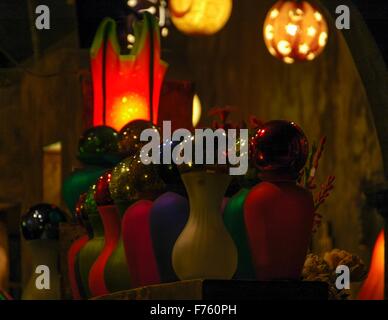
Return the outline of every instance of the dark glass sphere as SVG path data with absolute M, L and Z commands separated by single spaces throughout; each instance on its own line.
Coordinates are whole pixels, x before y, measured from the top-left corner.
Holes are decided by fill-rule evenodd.
M 261 173 L 279 175 L 291 176 L 296 179 L 304 166 L 307 160 L 309 149 L 308 140 L 300 127 L 293 122 L 280 120 L 267 122 L 262 128 L 258 129 L 250 141 L 250 158 Z
M 119 147 L 120 153 L 126 157 L 132 156 L 138 153 L 139 154 L 141 149 L 147 142 L 140 141 L 140 137 L 142 132 L 147 129 L 153 129 L 158 130 L 157 127 L 150 122 L 145 120 L 136 120 L 130 122 L 121 129 L 119 133 Z
M 103 174 L 97 181 L 96 186 L 96 190 L 94 196 L 97 206 L 102 206 L 111 205 L 114 203 L 110 193 L 109 187 L 111 179 L 112 172 L 113 171 L 109 170 Z
M 59 223 L 66 222 L 66 214 L 62 210 L 55 206 L 50 204 L 42 203 L 32 207 L 22 216 L 21 221 L 21 228 L 23 236 L 27 240 L 31 240 L 46 239 L 55 240 L 59 238 Z
M 79 141 L 79 156 L 80 160 L 84 162 L 93 164 L 97 164 L 105 162 L 113 162 L 117 159 L 110 160 L 108 155 L 117 155 L 119 150 L 118 135 L 117 131 L 110 127 L 106 126 L 97 126 L 89 129 L 84 132 Z
M 111 195 L 115 202 L 132 202 L 143 199 L 154 199 L 162 193 L 165 189 L 165 184 L 159 175 L 157 166 L 153 164 L 146 165 L 141 162 L 139 154 L 128 158 L 127 158 L 117 165 L 113 170 L 109 187 Z

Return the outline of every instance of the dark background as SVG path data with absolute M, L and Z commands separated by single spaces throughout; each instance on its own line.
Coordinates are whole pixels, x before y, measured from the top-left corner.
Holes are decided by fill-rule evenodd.
M 16 60 L 20 62 L 27 59 L 33 55 L 33 47 L 31 36 L 29 6 L 27 0 L 1 0 L 0 5 L 0 48 L 4 49 L 12 55 Z M 90 47 L 95 32 L 100 22 L 104 17 L 109 16 L 113 17 L 119 20 L 123 20 L 123 16 L 129 13 L 126 5 L 126 1 L 120 0 L 74 0 L 77 2 L 78 20 L 78 30 L 80 37 L 80 47 L 85 48 Z M 353 0 L 359 9 L 365 19 L 367 24 L 384 56 L 385 61 L 388 62 L 388 1 L 384 0 Z M 54 31 L 44 31 L 45 35 L 41 44 L 41 48 L 48 47 L 57 41 L 58 36 L 64 35 L 70 31 L 71 26 L 66 23 L 70 13 L 64 4 L 60 4 L 54 0 L 48 0 L 37 3 L 50 5 L 52 24 L 57 29 Z M 11 67 L 12 63 L 0 52 L 0 68 Z

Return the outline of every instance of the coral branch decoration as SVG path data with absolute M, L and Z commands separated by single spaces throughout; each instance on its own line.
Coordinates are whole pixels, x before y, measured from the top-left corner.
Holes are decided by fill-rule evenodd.
M 299 183 L 312 192 L 317 189 L 316 175 L 319 167 L 320 161 L 322 157 L 324 152 L 327 139 L 325 135 L 320 140 L 319 144 L 313 143 L 310 152 L 306 167 L 304 169 L 303 173 L 299 179 Z M 316 212 L 314 217 L 313 232 L 315 233 L 320 225 L 322 220 L 322 215 L 317 212 L 320 207 L 325 203 L 327 199 L 330 195 L 334 188 L 335 176 L 329 176 L 325 183 L 321 184 L 319 191 L 314 195 L 314 203 Z
M 330 175 L 325 183 L 321 185 L 321 189 L 320 190 L 315 197 L 315 206 L 316 210 L 326 201 L 329 196 L 331 192 L 334 188 L 335 177 Z

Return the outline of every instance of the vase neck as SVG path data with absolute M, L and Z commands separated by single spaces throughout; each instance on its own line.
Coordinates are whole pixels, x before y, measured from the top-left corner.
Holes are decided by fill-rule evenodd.
M 101 217 L 104 229 L 104 235 L 106 244 L 112 243 L 116 243 L 120 237 L 121 231 L 121 218 L 118 210 L 115 205 L 111 205 L 107 206 L 103 206 L 97 207 Z
M 59 242 L 56 240 L 31 240 L 27 241 L 27 245 L 30 249 L 31 253 L 32 264 L 34 268 L 39 265 L 46 265 L 55 271 L 57 269 L 59 249 Z
M 105 237 L 104 236 L 104 229 L 102 221 L 100 216 L 96 214 L 92 214 L 94 215 L 89 215 L 88 219 L 89 219 L 90 224 L 93 231 L 93 238 Z
M 188 194 L 190 205 L 190 212 L 196 212 L 197 215 L 213 213 L 218 214 L 220 213 L 222 201 L 231 179 L 229 175 L 217 173 L 211 173 L 203 171 L 197 171 L 195 172 L 186 173 L 182 175 L 182 179 L 185 185 Z

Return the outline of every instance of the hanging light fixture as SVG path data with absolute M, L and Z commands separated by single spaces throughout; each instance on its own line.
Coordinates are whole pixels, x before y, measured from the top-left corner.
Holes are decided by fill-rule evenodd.
M 171 13 L 171 19 L 176 28 L 183 33 L 190 35 L 211 35 L 222 29 L 230 18 L 232 10 L 232 0 L 169 0 L 169 6 Z
M 312 4 L 308 1 L 302 0 L 279 0 L 269 11 L 266 17 L 263 30 L 265 43 L 270 54 L 282 60 L 286 63 L 290 64 L 296 61 L 310 61 L 316 58 L 324 49 L 327 43 L 328 37 L 328 28 L 327 23 L 322 13 Z

